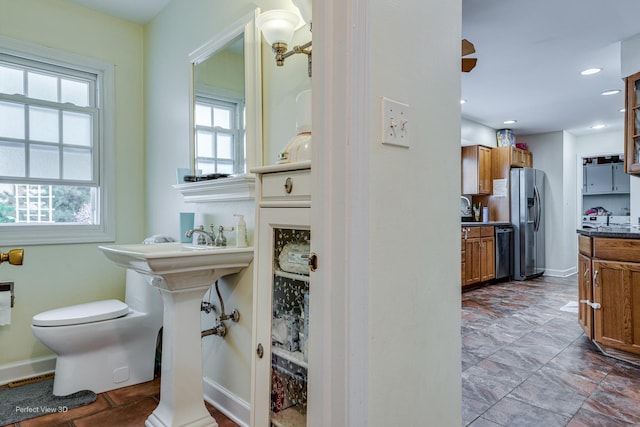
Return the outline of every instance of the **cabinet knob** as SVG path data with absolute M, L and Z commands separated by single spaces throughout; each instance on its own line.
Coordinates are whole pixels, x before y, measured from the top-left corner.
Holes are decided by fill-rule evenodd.
M 317 270 L 318 266 L 318 259 L 317 254 L 313 253 L 311 253 L 309 254 L 308 263 L 310 271 L 314 272 Z
M 263 358 L 264 352 L 264 351 L 263 347 L 261 343 L 259 343 L 256 350 L 257 355 L 260 359 Z
M 288 177 L 285 182 L 284 187 L 286 193 L 289 194 L 292 192 L 293 186 L 293 181 L 291 177 Z

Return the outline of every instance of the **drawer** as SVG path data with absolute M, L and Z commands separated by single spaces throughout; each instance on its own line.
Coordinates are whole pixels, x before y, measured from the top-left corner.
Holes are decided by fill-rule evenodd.
M 311 196 L 311 177 L 309 169 L 302 170 L 265 174 L 262 178 L 262 198 L 270 200 L 310 200 Z
M 480 236 L 483 237 L 493 237 L 494 235 L 494 227 L 492 226 L 481 226 L 480 229 Z
M 481 237 L 481 227 L 473 226 L 469 226 L 467 227 L 463 227 L 462 230 L 462 234 L 463 240 L 465 237 L 465 229 L 466 231 L 466 238 L 468 239 L 473 238 L 477 238 Z
M 578 235 L 578 244 L 579 252 L 584 255 L 588 257 L 592 257 L 592 242 L 591 237 L 586 236 L 582 235 Z
M 631 262 L 640 262 L 640 240 L 636 239 L 606 238 L 599 238 L 597 237 L 593 239 L 593 257 L 598 259 Z

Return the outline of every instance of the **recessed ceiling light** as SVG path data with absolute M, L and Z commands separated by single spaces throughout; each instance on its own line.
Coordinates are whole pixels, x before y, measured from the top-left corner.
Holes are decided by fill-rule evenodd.
M 590 68 L 588 69 L 582 70 L 580 74 L 584 76 L 591 75 L 599 73 L 599 72 L 603 70 L 600 68 Z
M 604 128 L 607 126 L 603 124 L 597 124 L 590 127 L 590 128 L 595 130 Z
M 465 99 L 461 99 L 460 102 L 461 105 L 466 103 L 468 101 Z
M 626 112 L 626 108 L 623 108 L 619 109 L 619 112 L 623 113 Z
M 621 92 L 620 90 L 607 90 L 602 92 L 601 91 L 601 95 L 605 96 L 617 94 Z
M 517 123 L 517 120 L 506 120 L 502 123 L 505 124 L 513 124 Z

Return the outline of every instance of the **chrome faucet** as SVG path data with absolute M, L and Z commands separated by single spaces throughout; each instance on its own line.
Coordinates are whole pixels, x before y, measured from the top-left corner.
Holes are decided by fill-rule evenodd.
M 205 231 L 203 225 L 201 225 L 197 228 L 188 230 L 185 234 L 186 238 L 191 238 L 195 232 L 198 236 L 197 245 L 204 245 L 213 246 L 215 245 L 216 237 L 213 231 L 213 226 L 211 226 L 212 231 L 210 232 Z
M 223 247 L 227 245 L 227 240 L 223 233 L 225 230 L 229 231 L 233 231 L 235 227 L 225 227 L 221 225 L 218 228 L 218 234 L 214 241 L 214 245 L 216 246 Z M 213 230 L 213 225 L 212 228 Z

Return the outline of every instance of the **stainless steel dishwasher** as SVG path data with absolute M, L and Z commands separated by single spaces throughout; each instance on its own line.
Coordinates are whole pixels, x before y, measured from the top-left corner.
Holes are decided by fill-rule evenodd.
M 513 227 L 509 225 L 501 225 L 499 226 L 495 226 L 495 279 L 510 278 L 513 274 Z

